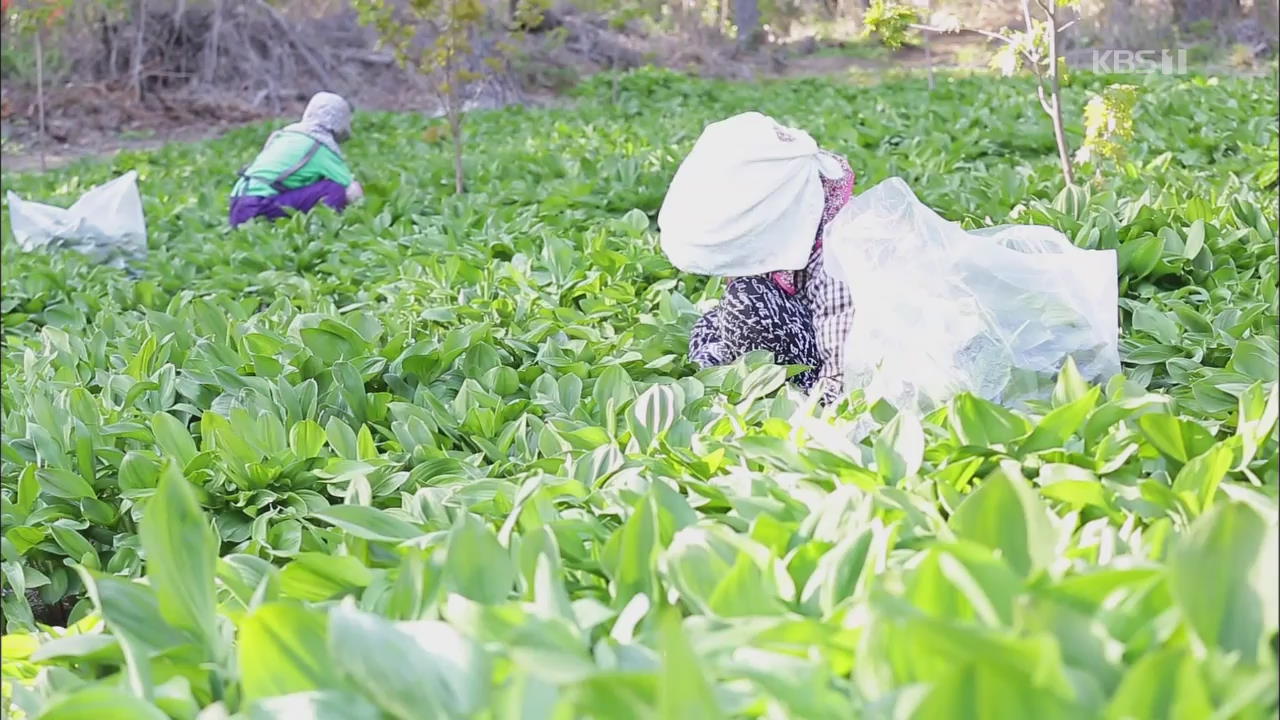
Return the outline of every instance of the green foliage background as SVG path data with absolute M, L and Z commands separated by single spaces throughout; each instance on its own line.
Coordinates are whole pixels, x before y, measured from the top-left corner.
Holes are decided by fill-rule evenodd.
M 580 717 L 1267 718 L 1276 710 L 1277 79 L 1073 77 L 1071 99 L 1122 80 L 1143 85 L 1128 155 L 1091 186 L 1061 191 L 1052 134 L 1022 84 L 983 76 L 946 78 L 933 93 L 909 75 L 862 87 L 811 80 L 732 85 L 649 70 L 623 76 L 616 105 L 609 77 L 588 81 L 566 108 L 479 113 L 469 118 L 469 195 L 452 197 L 449 149 L 422 140 L 427 121 L 412 115 L 362 115 L 348 152 L 370 197 L 341 217 L 326 212 L 235 232 L 223 229 L 229 180 L 266 133 L 251 127 L 206 144 L 130 154 L 41 176 L 4 176 L 4 189 L 60 203 L 127 169 L 139 170 L 153 249 L 135 275 L 93 266 L 73 254 L 21 255 L 7 236 L 3 250 L 3 670 L 5 703 L 13 718 L 576 718 Z M 966 396 L 919 422 L 853 398 L 824 414 L 785 386 L 786 371 L 758 357 L 700 373 L 682 360 L 697 304 L 719 294 L 720 282 L 679 275 L 658 252 L 651 224 L 671 174 L 705 123 L 750 108 L 773 114 L 850 157 L 861 189 L 898 174 L 943 215 L 972 226 L 1008 221 L 1053 224 L 1083 246 L 1119 250 L 1125 376 L 1093 388 L 1067 368 L 1050 402 L 1023 416 Z M 36 624 L 30 604 L 73 603 L 70 629 Z

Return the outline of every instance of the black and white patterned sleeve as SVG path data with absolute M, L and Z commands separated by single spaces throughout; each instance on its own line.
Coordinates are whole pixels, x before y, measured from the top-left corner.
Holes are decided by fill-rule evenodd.
M 801 291 L 807 304 L 811 309 L 820 365 L 814 391 L 820 393 L 826 402 L 834 402 L 843 394 L 844 358 L 845 345 L 851 330 L 854 310 L 851 292 L 844 282 L 828 274 L 823 265 L 823 252 L 816 252 L 805 269 Z

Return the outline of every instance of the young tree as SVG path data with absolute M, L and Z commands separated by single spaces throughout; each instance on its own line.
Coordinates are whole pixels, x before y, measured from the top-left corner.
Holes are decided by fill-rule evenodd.
M 401 66 L 414 69 L 427 78 L 444 110 L 452 137 L 455 191 L 460 194 L 465 192 L 463 157 L 463 105 L 467 90 L 483 77 L 483 73 L 470 68 L 475 50 L 474 40 L 489 27 L 489 15 L 482 0 L 408 0 L 402 13 L 396 11 L 389 0 L 352 0 L 361 22 L 376 29 L 383 43 L 391 48 Z M 540 0 L 523 0 L 511 5 L 513 28 L 537 27 L 544 5 Z M 484 59 L 490 69 L 497 70 L 503 66 L 503 56 L 492 56 Z M 509 43 L 500 43 L 496 51 L 510 53 L 514 47 Z M 420 32 L 428 41 L 418 43 Z
M 1001 46 L 992 60 L 991 65 L 1007 76 L 1015 73 L 1025 66 L 1035 74 L 1037 99 L 1052 123 L 1062 176 L 1068 185 L 1074 184 L 1074 170 L 1070 143 L 1066 136 L 1063 122 L 1061 85 L 1065 62 L 1059 53 L 1058 34 L 1073 23 L 1064 21 L 1063 10 L 1076 5 L 1080 0 L 1020 0 L 1025 27 L 1022 31 L 1006 28 L 999 32 L 964 27 L 956 20 L 950 19 L 940 25 L 921 24 L 916 8 L 884 0 L 874 0 L 864 19 L 864 34 L 877 34 L 889 47 L 900 47 L 909 30 L 940 33 L 967 30 L 1000 42 Z M 1032 10 L 1033 1 L 1039 12 Z
M 1083 116 L 1085 133 L 1083 142 L 1076 155 L 1076 161 L 1084 165 L 1093 164 L 1096 169 L 1095 177 L 1100 177 L 1102 162 L 1107 160 L 1120 162 L 1125 159 L 1128 143 L 1135 135 L 1134 114 L 1140 92 L 1137 86 L 1126 84 L 1112 84 L 1091 98 L 1085 106 Z
M 760 32 L 760 12 L 758 0 L 733 0 L 733 22 L 737 30 L 739 47 L 748 50 L 755 48 L 759 40 Z
M 44 39 L 46 32 L 64 22 L 67 8 L 72 0 L 31 0 L 25 3 L 3 0 L 3 11 L 5 32 L 20 36 L 31 35 L 36 65 L 37 117 L 37 148 L 42 172 L 47 169 L 45 146 L 46 131 L 44 85 Z

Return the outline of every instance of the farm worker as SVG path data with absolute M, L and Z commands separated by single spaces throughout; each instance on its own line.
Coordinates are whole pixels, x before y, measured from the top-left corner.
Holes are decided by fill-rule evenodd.
M 693 324 L 689 345 L 689 358 L 703 368 L 731 363 L 744 354 L 756 350 L 770 351 L 778 364 L 807 366 L 793 381 L 806 391 L 817 393 L 824 402 L 833 402 L 843 391 L 843 346 L 852 326 L 853 306 L 849 286 L 825 272 L 822 252 L 823 228 L 850 199 L 855 177 L 846 159 L 821 149 L 805 131 L 782 126 L 763 114 L 750 112 L 708 125 L 680 166 L 670 186 L 659 215 L 660 245 L 675 266 L 687 272 L 729 277 L 722 301 Z
M 363 188 L 354 178 L 340 151 L 339 144 L 350 137 L 353 110 L 349 102 L 336 93 L 320 92 L 310 99 L 300 122 L 289 125 L 272 134 L 253 162 L 241 170 L 231 193 L 229 220 L 233 228 L 258 216 L 274 220 L 285 217 L 288 211 L 306 212 L 321 202 L 339 211 L 363 195 Z

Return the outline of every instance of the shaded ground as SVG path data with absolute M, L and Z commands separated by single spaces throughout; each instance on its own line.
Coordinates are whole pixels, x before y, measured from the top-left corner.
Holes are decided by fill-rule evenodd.
M 173 142 L 192 142 L 216 137 L 233 128 L 270 119 L 275 114 L 245 104 L 237 106 L 209 103 L 198 107 L 156 104 L 163 101 L 153 100 L 150 107 L 139 107 L 128 99 L 99 88 L 77 88 L 50 95 L 50 103 L 59 105 L 58 117 L 49 121 L 50 139 L 45 149 L 45 166 L 53 170 L 87 157 L 106 157 L 121 151 L 154 149 Z M 895 69 L 924 68 L 926 60 L 923 50 L 907 47 L 895 53 L 862 43 L 816 45 L 808 47 L 794 47 L 752 59 L 750 74 L 756 77 L 844 76 Z M 39 171 L 41 163 L 33 132 L 16 132 L 7 137 L 2 148 L 4 169 L 9 172 Z M 932 47 L 935 66 L 965 67 L 965 50 L 982 44 L 971 37 L 955 36 L 940 38 Z M 552 100 L 549 96 L 535 94 L 529 99 L 539 104 Z M 393 101 L 383 109 L 413 110 Z M 29 116 L 30 107 L 10 108 Z M 22 102 L 31 104 L 35 100 L 23 95 Z
M 157 95 L 140 104 L 98 86 L 63 89 L 50 94 L 50 105 L 58 107 L 48 124 L 49 140 L 45 149 L 45 166 L 51 170 L 87 157 L 107 157 L 122 151 L 155 149 L 174 142 L 193 142 L 217 137 L 236 127 L 281 116 L 277 113 L 247 103 L 177 100 Z M 923 70 L 931 63 L 936 70 L 975 69 L 986 67 L 991 42 L 977 34 L 961 33 L 933 37 L 928 53 L 922 47 L 906 46 L 894 53 L 872 42 L 859 41 L 820 43 L 814 41 L 796 43 L 735 62 L 733 75 L 762 79 L 772 77 L 828 77 L 841 80 L 866 80 L 893 70 Z M 35 134 L 23 125 L 8 122 L 1 152 L 5 172 L 38 171 L 42 160 L 35 144 Z M 7 99 L 3 117 L 34 117 L 34 97 L 20 96 L 20 104 Z M 378 109 L 407 111 L 424 109 L 403 96 L 386 98 L 374 104 Z M 554 91 L 543 90 L 527 93 L 526 104 L 542 105 L 556 102 Z M 697 60 L 680 64 L 685 70 L 715 74 L 714 68 L 702 67 Z

